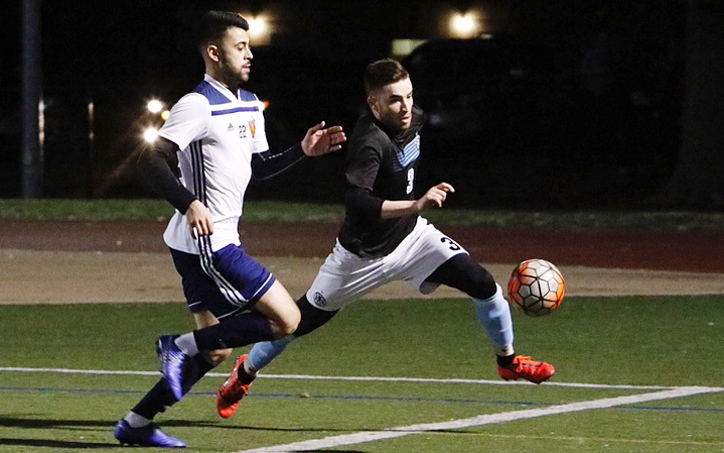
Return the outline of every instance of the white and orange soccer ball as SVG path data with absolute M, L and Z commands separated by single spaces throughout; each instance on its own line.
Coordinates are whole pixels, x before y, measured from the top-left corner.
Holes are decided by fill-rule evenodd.
M 508 301 L 514 307 L 528 315 L 536 317 L 545 315 L 557 309 L 561 304 L 565 295 L 565 279 L 557 267 L 545 259 L 530 259 L 522 262 L 513 270 L 507 285 Z

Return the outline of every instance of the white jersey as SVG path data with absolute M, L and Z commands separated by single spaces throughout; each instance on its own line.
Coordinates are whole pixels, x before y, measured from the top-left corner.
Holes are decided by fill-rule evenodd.
M 236 96 L 220 83 L 206 74 L 204 80 L 194 91 L 181 98 L 172 108 L 170 116 L 159 132 L 160 136 L 175 143 L 182 150 L 178 153 L 182 184 L 208 207 L 214 222 L 214 232 L 210 237 L 212 250 L 216 251 L 230 244 L 240 245 L 238 223 L 243 211 L 243 198 L 252 175 L 251 162 L 253 154 L 267 151 L 269 147 L 266 136 L 263 113 L 263 105 L 253 93 L 239 89 Z M 188 253 L 200 254 L 197 243 L 192 237 L 186 217 L 176 210 L 164 233 L 164 241 L 171 248 Z

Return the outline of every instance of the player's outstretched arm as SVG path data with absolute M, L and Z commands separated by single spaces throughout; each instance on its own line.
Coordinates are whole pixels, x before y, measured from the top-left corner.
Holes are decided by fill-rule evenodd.
M 342 142 L 346 141 L 346 136 L 340 126 L 335 126 L 325 129 L 323 121 L 308 130 L 302 142 L 298 143 L 282 152 L 273 154 L 269 151 L 252 154 L 252 174 L 255 179 L 264 180 L 275 176 L 285 171 L 306 157 L 315 157 L 339 150 Z
M 346 136 L 341 126 L 333 126 L 328 128 L 324 128 L 326 122 L 322 121 L 308 130 L 304 138 L 301 143 L 302 148 L 305 154 L 310 157 L 320 156 L 341 149 L 341 144 L 346 141 Z
M 419 200 L 385 200 L 382 205 L 381 212 L 381 217 L 384 219 L 396 218 L 420 213 L 429 208 L 434 207 L 441 207 L 446 200 L 447 194 L 455 191 L 454 187 L 448 183 L 442 182 L 430 188 Z

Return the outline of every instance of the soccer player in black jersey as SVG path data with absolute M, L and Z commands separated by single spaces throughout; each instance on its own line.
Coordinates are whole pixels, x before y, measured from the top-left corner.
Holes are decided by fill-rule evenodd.
M 306 295 L 296 302 L 303 317 L 294 334 L 272 342 L 257 343 L 248 355 L 242 355 L 237 361 L 231 375 L 217 392 L 217 411 L 226 418 L 234 414 L 242 397 L 246 395 L 257 372 L 283 351 L 289 342 L 314 330 L 327 322 L 341 309 L 392 279 L 406 281 L 424 294 L 432 292 L 441 284 L 456 288 L 468 294 L 473 300 L 479 322 L 487 334 L 497 358 L 497 371 L 504 380 L 524 379 L 539 384 L 555 374 L 555 367 L 514 353 L 512 322 L 509 305 L 491 274 L 470 257 L 462 246 L 438 230 L 419 214 L 430 207 L 442 207 L 448 194 L 455 191 L 452 185 L 442 182 L 427 190 L 421 198 L 414 197 L 415 177 L 420 157 L 420 132 L 423 122 L 423 111 L 413 104 L 413 87 L 407 71 L 395 60 L 385 59 L 370 64 L 363 75 L 369 110 L 357 123 L 350 139 L 346 168 L 348 187 L 346 195 L 346 216 L 335 247 L 322 266 Z

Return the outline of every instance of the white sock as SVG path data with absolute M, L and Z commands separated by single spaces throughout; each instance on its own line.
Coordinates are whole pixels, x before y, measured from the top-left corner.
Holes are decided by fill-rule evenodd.
M 176 346 L 189 356 L 192 357 L 198 354 L 199 350 L 197 346 L 193 332 L 181 335 L 175 339 Z
M 152 421 L 144 417 L 131 411 L 123 419 L 133 428 L 140 428 L 149 425 Z
M 258 370 L 252 368 L 250 364 L 249 360 L 245 360 L 243 364 L 243 366 L 244 372 L 250 376 L 254 377 L 258 374 Z

